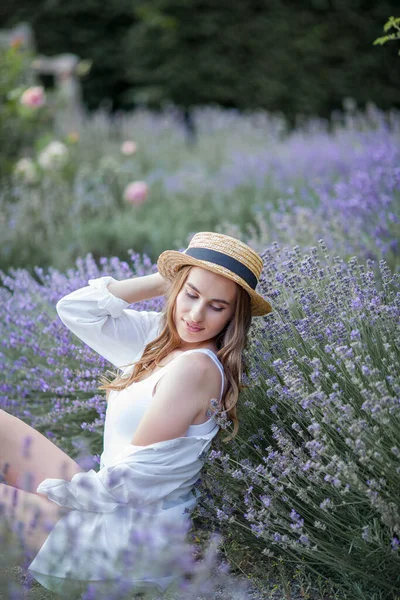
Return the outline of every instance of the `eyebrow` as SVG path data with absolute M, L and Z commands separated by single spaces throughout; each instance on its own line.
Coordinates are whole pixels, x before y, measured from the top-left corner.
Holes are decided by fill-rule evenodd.
M 213 298 L 215 299 L 211 299 L 211 302 L 216 302 L 224 304 L 230 306 L 230 304 L 228 301 L 221 299 Z M 188 285 L 190 287 L 195 291 L 200 294 L 199 290 L 192 284 L 188 282 L 185 284 Z

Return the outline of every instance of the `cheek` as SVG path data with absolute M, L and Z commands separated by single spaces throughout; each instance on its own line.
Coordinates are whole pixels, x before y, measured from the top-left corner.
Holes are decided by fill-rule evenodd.
M 223 319 L 221 319 L 222 326 L 220 327 L 223 328 L 234 318 L 234 313 L 233 311 L 228 313 L 230 314 L 224 315 Z
M 187 304 L 188 304 L 184 297 L 181 296 L 180 298 L 178 295 L 176 302 L 176 310 L 178 313 L 184 311 L 188 309 Z
M 215 318 L 214 316 L 213 321 L 215 325 L 218 329 L 223 329 L 229 320 L 225 315 L 222 315 L 218 313 L 215 313 Z

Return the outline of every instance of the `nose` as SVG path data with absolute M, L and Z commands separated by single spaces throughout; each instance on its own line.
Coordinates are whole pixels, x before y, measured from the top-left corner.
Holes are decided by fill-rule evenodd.
M 193 323 L 200 323 L 204 320 L 203 309 L 201 306 L 197 305 L 197 306 L 192 308 L 190 312 L 190 318 Z

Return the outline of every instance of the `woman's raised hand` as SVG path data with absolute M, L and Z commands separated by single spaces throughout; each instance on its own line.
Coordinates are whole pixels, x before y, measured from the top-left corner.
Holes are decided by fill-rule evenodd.
M 159 296 L 164 295 L 168 288 L 168 281 L 157 272 L 153 274 L 139 277 L 130 278 L 125 280 L 112 282 L 108 284 L 107 288 L 110 293 L 117 297 L 122 299 L 131 304 Z

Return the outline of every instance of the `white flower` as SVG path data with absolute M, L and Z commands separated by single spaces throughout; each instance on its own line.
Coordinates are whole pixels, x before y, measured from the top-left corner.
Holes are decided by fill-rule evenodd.
M 38 172 L 35 163 L 29 158 L 22 158 L 18 160 L 14 167 L 14 174 L 22 178 L 25 182 L 30 183 L 35 183 L 38 179 Z
M 65 165 L 68 159 L 68 150 L 67 146 L 62 143 L 58 141 L 54 141 L 49 143 L 45 149 L 41 151 L 38 157 L 38 162 L 43 169 L 59 168 Z

